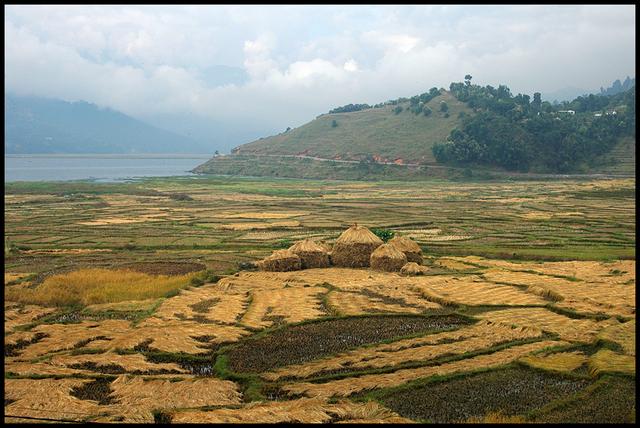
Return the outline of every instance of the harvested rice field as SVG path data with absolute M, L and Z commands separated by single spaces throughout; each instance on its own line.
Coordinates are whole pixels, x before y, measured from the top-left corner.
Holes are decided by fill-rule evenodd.
M 5 187 L 5 422 L 19 423 L 45 421 L 127 423 L 466 423 L 489 422 L 594 423 L 635 421 L 635 179 L 498 182 L 345 182 L 200 177 L 196 178 L 156 178 L 124 183 L 7 183 Z M 360 225 L 412 238 L 422 249 L 424 271 L 416 277 L 364 268 L 330 267 L 278 272 L 257 270 L 256 262 L 307 237 L 330 247 L 355 221 Z

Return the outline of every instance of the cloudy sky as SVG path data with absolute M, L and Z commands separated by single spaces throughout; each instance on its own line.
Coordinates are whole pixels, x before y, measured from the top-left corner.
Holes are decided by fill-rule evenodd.
M 507 84 L 514 93 L 552 92 L 568 87 L 596 89 L 628 76 L 635 76 L 635 6 L 293 6 L 163 6 L 5 6 L 5 89 L 10 92 L 93 102 L 139 117 L 193 116 L 217 123 L 243 123 L 269 130 L 301 125 L 333 107 L 349 103 L 373 103 L 423 92 L 434 86 L 448 88 L 450 81 L 461 81 L 468 72 L 478 84 Z

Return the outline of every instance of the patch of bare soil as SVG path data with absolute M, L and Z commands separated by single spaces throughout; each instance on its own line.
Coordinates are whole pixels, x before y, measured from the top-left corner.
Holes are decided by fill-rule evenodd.
M 110 386 L 113 379 L 100 378 L 81 386 L 72 388 L 70 395 L 83 400 L 90 400 L 97 401 L 99 405 L 115 404 L 114 398 L 110 396 L 113 391 Z

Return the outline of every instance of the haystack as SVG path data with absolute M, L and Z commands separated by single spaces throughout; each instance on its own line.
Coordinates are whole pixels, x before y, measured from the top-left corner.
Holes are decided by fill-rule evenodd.
M 370 263 L 370 257 L 373 251 L 378 247 L 383 244 L 382 240 L 367 228 L 362 226 L 354 225 L 341 234 L 335 243 L 331 255 L 331 261 L 335 266 L 348 267 L 367 267 Z
M 407 258 L 403 252 L 397 249 L 392 244 L 382 244 L 371 254 L 370 260 L 370 264 L 373 269 L 385 271 L 399 271 L 407 262 Z
M 328 267 L 330 264 L 328 251 L 325 247 L 318 243 L 309 239 L 305 239 L 296 243 L 288 249 L 293 253 L 296 254 L 300 257 L 302 269 L 313 268 L 319 268 Z
M 409 276 L 425 275 L 429 268 L 420 265 L 414 262 L 408 262 L 401 268 L 400 272 L 402 275 Z
M 397 236 L 387 242 L 400 251 L 404 253 L 407 258 L 408 262 L 414 262 L 418 264 L 422 264 L 422 251 L 419 245 L 414 241 L 409 238 L 402 236 Z
M 265 271 L 286 271 L 301 270 L 301 260 L 298 255 L 288 250 L 284 249 L 285 250 L 277 250 L 270 256 L 257 263 L 259 269 Z

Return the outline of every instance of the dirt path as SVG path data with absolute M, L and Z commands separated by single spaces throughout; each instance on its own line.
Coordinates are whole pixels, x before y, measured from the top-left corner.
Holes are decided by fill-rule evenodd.
M 487 172 L 500 175 L 506 178 L 513 177 L 525 178 L 556 179 L 603 179 L 626 178 L 634 178 L 636 174 L 606 174 L 602 173 L 584 174 L 553 174 L 533 173 L 511 172 L 495 170 L 475 169 L 477 171 Z M 361 161 L 355 160 L 347 160 L 326 158 L 304 155 L 287 155 L 265 154 L 254 155 L 257 157 L 264 156 L 268 157 L 285 158 L 308 159 L 324 162 L 331 162 L 355 164 L 361 163 Z M 394 162 L 373 162 L 370 164 L 385 165 L 394 165 L 408 167 L 416 167 L 425 166 L 430 169 L 451 169 L 464 170 L 468 168 L 447 166 L 430 163 L 418 164 L 420 163 L 403 163 L 399 164 Z

